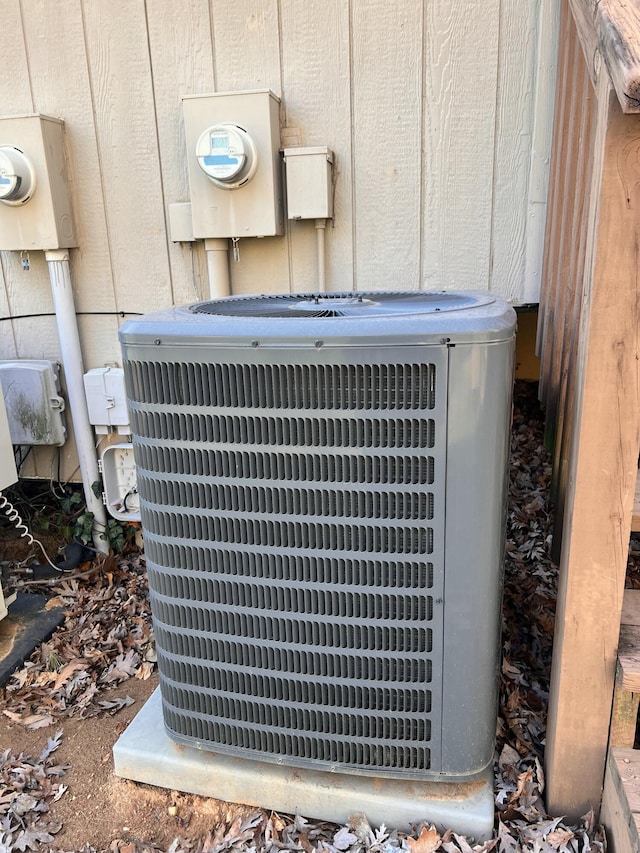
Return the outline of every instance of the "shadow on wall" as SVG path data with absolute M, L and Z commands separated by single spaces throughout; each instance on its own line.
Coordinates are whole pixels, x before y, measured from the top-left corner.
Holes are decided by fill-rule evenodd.
M 516 309 L 518 314 L 517 322 L 518 326 L 516 342 L 516 358 L 515 379 L 538 381 L 540 376 L 540 362 L 535 353 L 538 311 L 536 306 L 530 309 Z

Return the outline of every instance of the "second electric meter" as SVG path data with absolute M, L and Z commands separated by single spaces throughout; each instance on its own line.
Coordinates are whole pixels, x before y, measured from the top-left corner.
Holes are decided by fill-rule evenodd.
M 11 205 L 21 205 L 27 202 L 33 195 L 35 188 L 35 173 L 32 165 L 24 153 L 15 146 L 0 146 L 0 202 Z
M 257 165 L 257 156 L 255 144 L 246 130 L 235 124 L 223 123 L 207 128 L 199 137 L 196 147 L 196 155 L 199 166 L 211 181 L 221 188 L 230 189 L 242 186 L 254 175 Z
M 186 96 L 182 99 L 191 207 L 191 236 L 196 239 L 236 238 L 273 236 L 284 232 L 280 146 L 280 101 L 269 89 Z

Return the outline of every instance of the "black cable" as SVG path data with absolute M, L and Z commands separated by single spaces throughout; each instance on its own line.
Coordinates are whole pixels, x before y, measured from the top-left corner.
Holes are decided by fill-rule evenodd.
M 30 454 L 33 448 L 33 445 L 14 445 L 14 458 L 18 475 L 20 476 L 22 466 Z
M 86 562 L 95 556 L 95 550 L 89 548 L 80 542 L 73 542 L 68 544 L 64 548 L 64 557 L 56 561 L 56 565 L 48 564 L 31 564 L 29 568 L 35 581 L 53 577 L 60 573 L 69 572 L 78 567 L 81 563 Z
M 96 312 L 86 311 L 81 312 L 76 312 L 76 316 L 119 316 L 123 318 L 126 316 L 142 316 L 144 312 L 120 311 L 106 312 L 94 311 Z
M 82 311 L 80 312 L 75 312 L 75 316 L 118 316 L 122 318 L 129 316 L 142 316 L 143 312 L 119 311 Z M 57 315 L 53 312 L 44 312 L 42 313 L 15 315 L 4 317 L 0 317 L 0 322 L 23 319 L 29 319 L 43 317 L 54 317 Z
M 127 505 L 127 499 L 133 495 L 138 494 L 137 485 L 132 486 L 124 495 L 122 504 L 124 512 L 129 512 Z

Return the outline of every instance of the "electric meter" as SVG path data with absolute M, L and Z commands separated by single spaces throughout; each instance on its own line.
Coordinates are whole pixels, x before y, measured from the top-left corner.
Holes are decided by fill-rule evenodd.
M 211 181 L 221 188 L 230 189 L 240 187 L 249 181 L 256 171 L 257 163 L 257 154 L 255 144 L 246 130 L 235 124 L 225 123 L 211 126 L 201 134 L 196 145 L 196 155 L 199 166 Z
M 35 188 L 35 173 L 32 165 L 24 153 L 18 148 L 11 146 L 0 146 L 0 202 L 11 205 L 21 205 L 26 203 L 33 195 Z

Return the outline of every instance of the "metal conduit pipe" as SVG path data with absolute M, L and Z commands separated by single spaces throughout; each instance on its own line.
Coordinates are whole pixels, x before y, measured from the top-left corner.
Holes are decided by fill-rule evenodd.
M 89 420 L 83 381 L 84 370 L 71 281 L 68 250 L 45 251 L 49 272 L 63 366 L 87 509 L 94 515 L 93 543 L 97 551 L 107 554 L 109 550 L 107 540 L 100 537 L 100 533 L 106 530 L 107 517 L 105 508 L 101 500 L 94 494 L 92 486 L 100 477 L 92 427 Z

